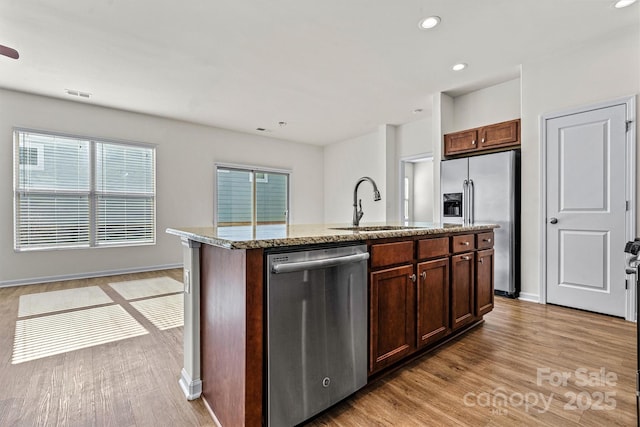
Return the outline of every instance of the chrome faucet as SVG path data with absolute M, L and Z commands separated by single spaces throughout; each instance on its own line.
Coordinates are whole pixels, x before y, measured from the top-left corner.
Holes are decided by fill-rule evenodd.
M 354 189 L 353 208 L 354 206 L 353 219 L 353 226 L 358 227 L 360 220 L 364 214 L 362 209 L 361 202 L 361 198 L 358 202 L 357 194 L 358 188 L 361 183 L 365 181 L 369 181 L 372 185 L 374 190 L 374 201 L 382 200 L 375 181 L 371 178 L 366 176 L 360 178 L 357 182 Z M 359 209 L 357 208 L 359 204 Z

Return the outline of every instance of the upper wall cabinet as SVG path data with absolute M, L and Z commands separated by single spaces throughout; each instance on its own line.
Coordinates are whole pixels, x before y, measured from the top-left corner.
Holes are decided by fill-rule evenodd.
M 515 148 L 520 146 L 520 119 L 513 120 L 448 134 L 444 135 L 444 156 L 452 156 L 466 154 L 475 154 L 490 150 L 510 148 Z

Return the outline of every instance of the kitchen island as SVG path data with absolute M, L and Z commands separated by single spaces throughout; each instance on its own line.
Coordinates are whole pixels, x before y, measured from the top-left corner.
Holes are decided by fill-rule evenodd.
M 184 364 L 179 383 L 188 399 L 202 398 L 216 422 L 223 426 L 260 426 L 265 422 L 265 370 L 265 252 L 277 248 L 306 249 L 354 243 L 365 244 L 370 255 L 368 263 L 368 373 L 370 380 L 477 324 L 493 306 L 493 229 L 498 226 L 492 224 L 468 226 L 410 223 L 397 225 L 377 224 L 355 228 L 342 225 L 269 225 L 255 227 L 177 228 L 166 230 L 182 239 L 184 259 L 185 308 L 184 337 Z

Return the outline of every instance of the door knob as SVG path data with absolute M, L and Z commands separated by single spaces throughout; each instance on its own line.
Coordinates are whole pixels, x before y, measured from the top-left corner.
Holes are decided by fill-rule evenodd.
M 557 218 L 553 217 L 552 217 L 549 222 L 552 224 L 556 224 L 558 222 Z

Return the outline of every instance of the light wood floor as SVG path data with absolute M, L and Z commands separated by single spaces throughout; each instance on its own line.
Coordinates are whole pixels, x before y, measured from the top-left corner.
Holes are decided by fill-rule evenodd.
M 496 309 L 485 317 L 485 324 L 367 387 L 310 422 L 308 426 L 503 426 L 526 425 L 565 426 L 636 426 L 635 391 L 636 352 L 635 325 L 620 319 L 553 306 L 496 298 Z M 164 271 L 0 289 L 0 426 L 214 426 L 201 401 L 186 402 L 177 382 L 182 365 L 182 327 L 162 331 L 156 328 L 106 284 L 166 275 L 181 281 L 181 270 Z M 81 287 L 98 286 L 148 330 L 149 334 L 13 365 L 11 361 L 20 295 Z M 570 373 L 565 384 L 553 384 L 548 378 L 559 379 L 562 372 Z M 580 384 L 589 373 L 594 376 L 589 384 Z M 602 368 L 608 376 L 608 384 L 599 376 Z M 538 380 L 538 370 L 547 376 Z
M 177 383 L 182 367 L 182 327 L 160 330 L 154 326 L 107 284 L 167 275 L 182 282 L 182 270 L 172 270 L 7 288 L 0 288 L 0 426 L 118 426 L 214 426 L 201 400 L 188 402 Z M 21 295 L 83 287 L 98 286 L 148 330 L 148 334 L 18 364 L 11 364 L 19 299 Z

